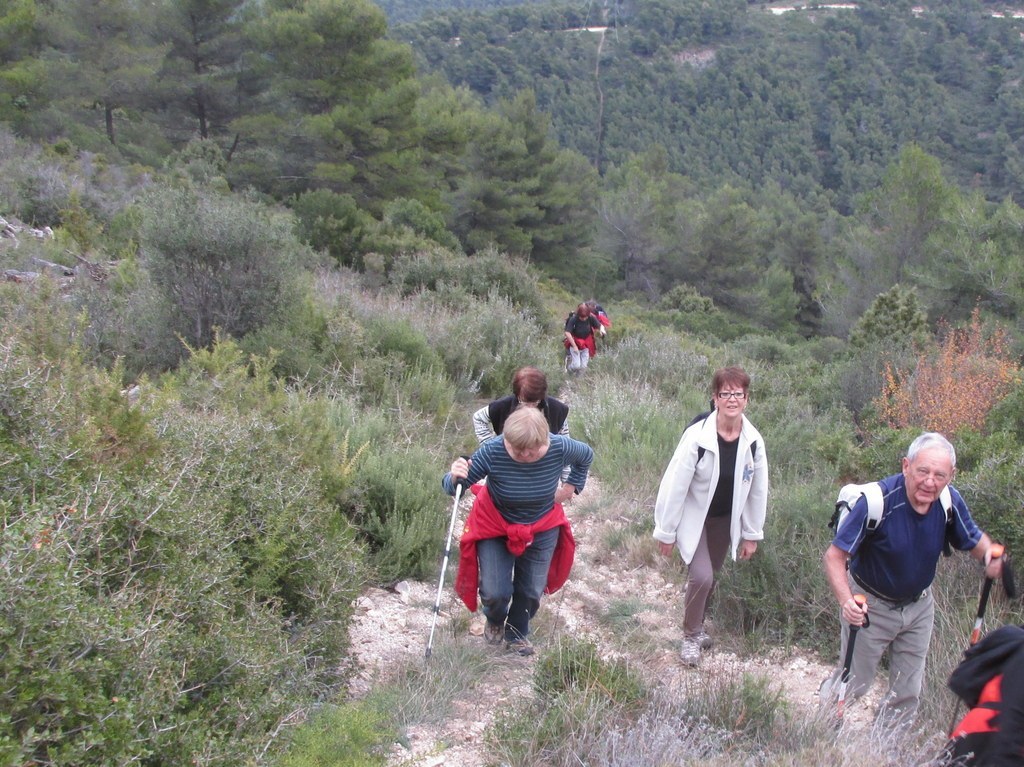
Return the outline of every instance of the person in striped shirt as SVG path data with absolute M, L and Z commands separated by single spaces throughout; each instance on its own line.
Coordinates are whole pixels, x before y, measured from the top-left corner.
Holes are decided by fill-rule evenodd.
M 503 644 L 524 656 L 534 652 L 528 638 L 530 620 L 539 608 L 541 595 L 555 590 L 568 578 L 574 544 L 563 506 L 584 489 L 594 454 L 588 445 L 563 435 L 551 434 L 545 417 L 535 408 L 520 408 L 510 415 L 501 434 L 483 442 L 469 459 L 457 458 L 441 482 L 446 493 L 454 495 L 457 480 L 464 479 L 471 485 L 487 478 L 486 487 L 473 488 L 476 496 L 460 542 L 460 559 L 455 588 L 471 610 L 475 610 L 477 589 L 486 619 L 484 638 L 491 645 Z M 566 482 L 561 482 L 562 467 L 571 466 Z

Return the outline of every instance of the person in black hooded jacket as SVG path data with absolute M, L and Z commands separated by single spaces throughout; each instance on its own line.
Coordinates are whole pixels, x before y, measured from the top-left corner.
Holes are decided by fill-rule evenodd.
M 1010 625 L 996 629 L 966 651 L 964 659 L 952 673 L 948 685 L 969 707 L 969 711 L 954 727 L 938 764 L 962 767 L 1019 767 L 1024 764 L 1024 627 Z

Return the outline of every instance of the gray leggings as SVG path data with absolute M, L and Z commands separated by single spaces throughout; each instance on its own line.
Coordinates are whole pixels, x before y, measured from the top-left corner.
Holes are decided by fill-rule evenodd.
M 684 635 L 688 637 L 697 636 L 703 629 L 706 609 L 714 586 L 714 576 L 722 567 L 729 549 L 731 518 L 727 516 L 707 518 L 696 550 L 687 570 L 687 580 L 684 601 Z

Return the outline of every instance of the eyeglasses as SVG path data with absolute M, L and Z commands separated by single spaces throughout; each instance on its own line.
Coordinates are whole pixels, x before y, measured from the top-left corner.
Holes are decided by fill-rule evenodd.
M 944 472 L 933 472 L 925 467 L 916 467 L 914 471 L 915 476 L 919 482 L 926 481 L 929 477 L 933 479 L 936 484 L 940 485 L 944 485 L 948 483 L 950 478 L 949 475 Z
M 747 394 L 742 391 L 733 391 L 731 392 L 718 392 L 717 397 L 722 400 L 727 400 L 731 398 L 739 400 L 743 400 Z

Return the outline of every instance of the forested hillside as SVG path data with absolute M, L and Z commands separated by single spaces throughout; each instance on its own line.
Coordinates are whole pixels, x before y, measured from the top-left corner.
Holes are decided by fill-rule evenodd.
M 396 254 L 435 248 L 470 255 L 492 248 L 527 260 L 582 294 L 637 295 L 669 312 L 663 320 L 724 336 L 763 326 L 788 337 L 845 336 L 876 295 L 897 283 L 915 290 L 930 320 L 964 321 L 976 304 L 1015 324 L 1019 302 L 1018 184 L 1020 21 L 993 14 L 981 3 L 865 4 L 856 9 L 776 13 L 742 3 L 596 2 L 448 11 L 389 30 L 385 14 L 367 0 L 250 4 L 238 0 L 167 2 L 144 13 L 131 3 L 19 1 L 1 14 L 4 56 L 0 63 L 0 117 L 17 135 L 62 158 L 89 157 L 85 173 L 144 175 L 177 155 L 184 173 L 210 173 L 228 187 L 283 204 L 296 215 L 300 240 L 343 265 L 386 274 Z M 66 191 L 24 181 L 14 174 L 6 212 L 38 226 L 59 224 L 72 208 L 84 225 L 104 229 L 121 210 Z
M 710 373 L 723 364 L 743 364 L 754 378 L 751 408 L 771 463 L 770 547 L 722 583 L 720 620 L 741 653 L 755 646 L 823 648 L 834 639 L 833 603 L 819 568 L 829 502 L 839 481 L 893 472 L 909 440 L 924 428 L 950 433 L 959 449 L 957 481 L 985 529 L 1014 550 L 1024 546 L 1024 390 L 1020 362 L 1024 339 L 1024 210 L 1016 203 L 1020 22 L 992 18 L 980 3 L 871 4 L 854 11 L 774 14 L 742 3 L 641 0 L 448 11 L 395 27 L 370 0 L 17 0 L 0 5 L 0 607 L 0 764 L 29 765 L 315 764 L 292 739 L 315 711 L 329 718 L 313 739 L 352 740 L 353 764 L 382 764 L 375 747 L 404 739 L 405 709 L 392 699 L 349 701 L 343 693 L 351 670 L 346 638 L 354 601 L 365 586 L 436 577 L 444 505 L 438 479 L 454 456 L 474 449 L 468 416 L 481 400 L 505 394 L 517 367 L 538 364 L 573 403 L 571 433 L 591 443 L 615 532 L 598 554 L 607 570 L 650 566 L 652 493 L 684 423 L 705 406 Z M 844 749 L 831 728 L 777 734 L 771 694 L 745 682 L 717 692 L 722 727 L 696 745 L 722 760 L 778 748 L 778 763 L 806 763 L 806 755 Z M 567 706 L 539 736 L 563 747 L 578 715 L 677 732 L 681 717 L 657 725 L 662 689 L 627 682 L 627 705 Z M 614 327 L 586 377 L 565 378 L 561 326 L 571 306 L 594 295 L 611 313 Z M 958 623 L 976 592 L 976 577 L 946 565 L 948 611 Z M 436 678 L 407 672 L 441 715 Z M 753 698 L 764 716 L 754 731 L 736 731 Z M 956 630 L 942 626 L 944 646 L 959 647 Z M 949 718 L 931 698 L 927 722 Z
M 595 2 L 434 13 L 420 23 L 397 25 L 392 36 L 412 44 L 420 60 L 455 84 L 464 84 L 491 103 L 531 87 L 562 144 L 583 153 L 601 171 L 655 145 L 665 148 L 669 168 L 701 184 L 748 183 L 756 187 L 775 185 L 809 201 L 821 193 L 843 214 L 851 213 L 855 196 L 875 186 L 901 146 L 913 141 L 941 161 L 960 185 L 982 188 L 989 199 L 1020 198 L 1023 187 L 1019 81 L 1022 73 L 1021 19 L 1002 13 L 1005 4 L 968 2 L 922 4 L 865 2 L 850 6 L 803 7 L 780 14 L 742 0 L 713 3 L 653 0 L 649 2 Z
M 423 16 L 438 10 L 461 10 L 494 8 L 504 6 L 516 6 L 532 3 L 547 3 L 549 0 L 381 0 L 378 4 L 387 15 L 390 23 L 397 23 L 417 20 Z

